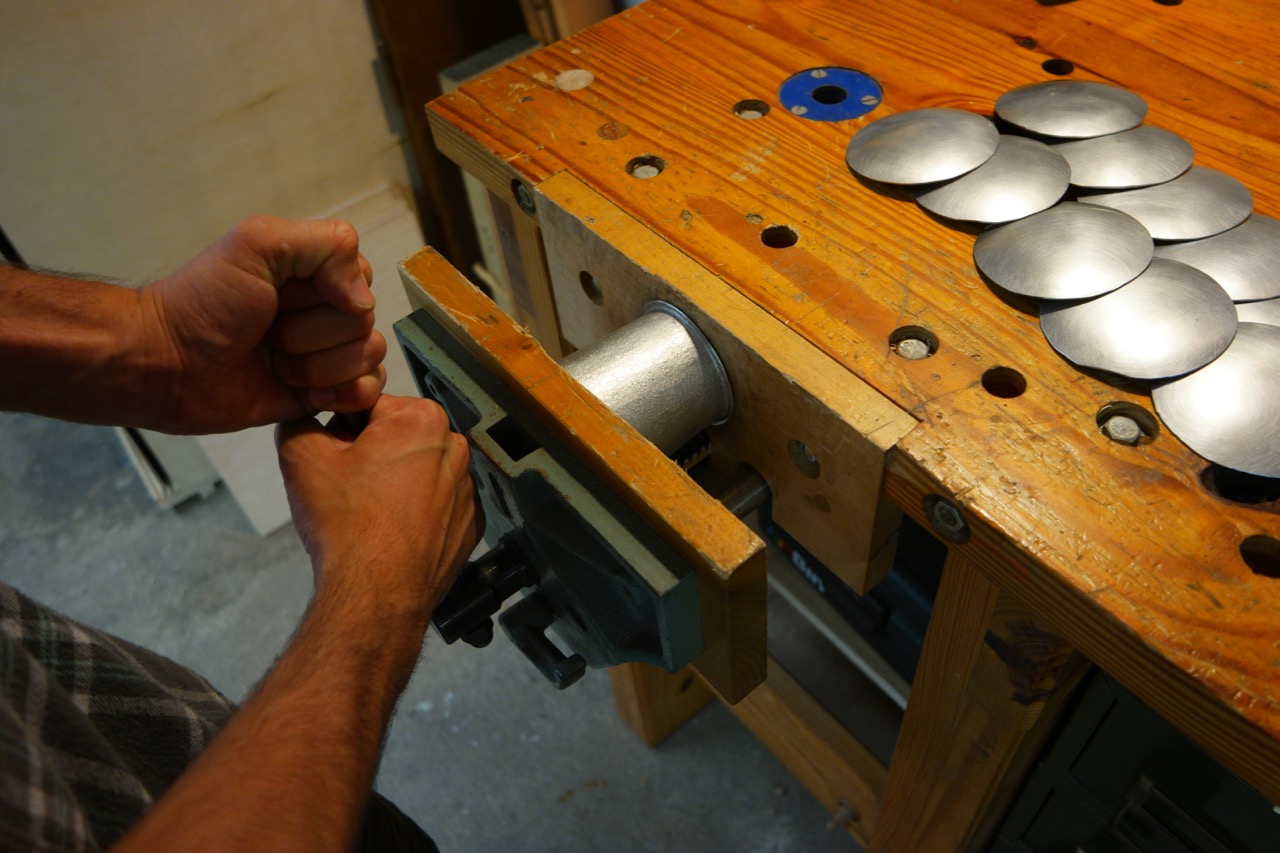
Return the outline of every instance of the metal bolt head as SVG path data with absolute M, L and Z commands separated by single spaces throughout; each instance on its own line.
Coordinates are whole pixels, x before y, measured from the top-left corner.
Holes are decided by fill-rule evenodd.
M 1116 415 L 1109 418 L 1102 426 L 1103 433 L 1114 442 L 1135 446 L 1144 435 L 1142 428 L 1135 419 L 1124 415 Z
M 825 826 L 828 831 L 833 831 L 839 829 L 848 829 L 850 825 L 860 820 L 861 816 L 857 809 L 845 800 L 840 800 L 837 809 Z
M 919 360 L 928 357 L 931 353 L 929 344 L 927 342 L 917 338 L 905 338 L 896 344 L 895 350 L 899 356 L 911 360 Z
M 924 505 L 928 519 L 936 532 L 944 538 L 954 543 L 961 544 L 969 540 L 970 532 L 968 525 L 960 511 L 955 505 L 948 500 L 938 495 L 931 495 L 925 498 Z
M 513 182 L 513 191 L 517 202 L 522 211 L 530 215 L 536 215 L 536 209 L 535 202 L 529 187 L 519 180 Z

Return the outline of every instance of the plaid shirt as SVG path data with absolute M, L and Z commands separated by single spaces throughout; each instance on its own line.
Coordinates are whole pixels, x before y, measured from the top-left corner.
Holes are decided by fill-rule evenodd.
M 77 623 L 40 605 L 0 583 L 0 851 L 99 851 L 113 845 L 202 751 L 233 712 L 231 704 L 199 676 L 161 656 Z

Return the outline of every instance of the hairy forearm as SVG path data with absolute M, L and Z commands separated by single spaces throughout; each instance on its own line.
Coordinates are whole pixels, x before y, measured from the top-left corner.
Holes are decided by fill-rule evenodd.
M 22 411 L 90 423 L 120 423 L 127 420 L 131 402 L 157 393 L 151 377 L 158 353 L 149 352 L 145 334 L 147 305 L 137 291 L 100 282 L 61 277 L 0 265 L 0 410 Z
M 113 849 L 123 851 L 165 849 L 347 851 L 368 798 L 385 728 L 417 659 L 426 625 L 419 617 L 362 613 L 347 600 L 317 596 L 292 642 L 253 697 L 237 713 L 202 756 L 157 803 L 152 811 Z

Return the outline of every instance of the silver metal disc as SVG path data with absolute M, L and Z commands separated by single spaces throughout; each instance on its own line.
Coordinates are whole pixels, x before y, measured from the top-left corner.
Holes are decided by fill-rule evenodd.
M 998 116 L 1011 124 L 1037 134 L 1066 138 L 1087 138 L 1120 132 L 1139 126 L 1147 114 L 1147 105 L 1141 97 L 1124 89 L 1097 82 L 1060 80 L 1043 82 L 1020 87 L 1007 92 L 996 101 L 995 109 Z
M 944 108 L 927 108 L 896 113 L 866 125 L 853 137 L 846 150 L 846 162 L 855 173 L 871 180 L 895 184 L 918 184 L 949 180 L 977 168 L 989 159 L 996 150 L 999 135 L 993 123 L 981 116 L 961 110 Z
M 1053 147 L 1071 166 L 1071 184 L 1084 188 L 1119 189 L 1148 186 L 1169 181 L 1179 176 L 1191 166 L 1194 156 L 1193 147 L 1179 136 L 1158 127 L 1144 126 L 1113 134 L 1057 144 Z
M 1137 220 L 1116 210 L 1068 201 L 1022 220 L 985 231 L 976 238 L 973 258 L 980 271 L 1002 288 L 1018 294 L 1055 300 L 1088 298 L 1112 291 L 1135 278 L 1147 268 L 1152 258 L 1153 245 L 1149 233 Z
M 1208 460 L 1235 470 L 1266 477 L 1280 477 L 1280 359 L 1280 327 L 1242 322 L 1231 345 L 1218 359 L 1198 371 L 1156 387 L 1153 392 L 1153 401 L 1157 412 L 1168 428 L 1194 451 Z
M 1197 241 L 1164 245 L 1157 248 L 1156 255 L 1189 264 L 1209 274 L 1237 301 L 1259 300 L 1280 297 L 1280 221 L 1255 213 L 1243 223 L 1220 234 Z
M 1163 184 L 1121 192 L 1090 195 L 1081 200 L 1124 211 L 1143 223 L 1156 240 L 1196 240 L 1218 234 L 1240 224 L 1249 216 L 1252 209 L 1252 193 L 1240 182 L 1227 174 L 1205 167 L 1193 166 L 1181 176 Z
M 1238 319 L 1240 323 L 1259 323 L 1267 325 L 1280 326 L 1280 298 L 1260 301 L 1240 303 L 1236 304 Z
M 1066 161 L 1048 145 L 1023 137 L 1001 135 L 995 153 L 981 166 L 943 185 L 916 193 L 916 200 L 921 206 L 937 215 L 957 220 L 996 223 L 1010 222 L 1047 209 L 1060 199 L 1069 185 L 1070 169 Z
M 1173 261 L 1154 259 L 1146 271 L 1121 288 L 1085 302 L 1044 302 L 1041 307 L 1041 327 L 1053 348 L 1074 364 L 1140 379 L 1156 379 L 1182 375 L 1203 366 L 1221 354 L 1230 344 L 1238 324 L 1234 304 L 1213 279 L 1192 267 Z

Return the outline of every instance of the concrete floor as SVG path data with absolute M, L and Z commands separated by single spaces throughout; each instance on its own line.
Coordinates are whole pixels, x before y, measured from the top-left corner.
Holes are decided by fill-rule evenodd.
M 604 672 L 592 672 L 578 685 L 557 694 L 501 636 L 484 651 L 430 640 L 424 663 L 404 696 L 387 743 L 377 787 L 423 825 L 445 851 L 848 851 L 859 849 L 845 833 L 824 828 L 829 815 L 724 707 L 711 705 L 658 749 L 647 748 L 618 720 Z M 225 490 L 170 511 L 156 509 L 110 429 L 71 425 L 23 415 L 0 414 L 0 579 L 67 614 L 163 653 L 199 671 L 233 699 L 242 699 L 261 677 L 292 631 L 310 593 L 310 565 L 291 528 L 259 539 Z

